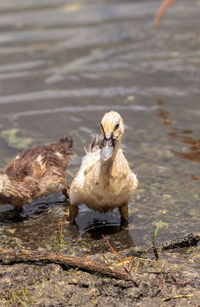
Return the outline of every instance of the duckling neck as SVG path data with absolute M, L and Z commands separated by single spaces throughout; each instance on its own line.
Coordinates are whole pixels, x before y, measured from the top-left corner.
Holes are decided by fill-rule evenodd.
M 119 140 L 115 146 L 114 154 L 113 159 L 113 163 L 114 161 L 115 160 L 118 153 L 121 149 L 121 139 L 120 142 Z

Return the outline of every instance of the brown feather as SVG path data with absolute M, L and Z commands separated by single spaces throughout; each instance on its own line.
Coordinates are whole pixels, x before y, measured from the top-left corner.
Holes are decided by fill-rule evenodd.
M 0 173 L 0 187 L 1 185 L 0 201 L 10 203 L 20 208 L 25 203 L 29 203 L 33 200 L 41 196 L 61 191 L 67 190 L 67 182 L 65 176 L 65 171 L 69 163 L 72 145 L 72 138 L 64 138 L 59 141 L 48 145 L 39 145 L 24 151 L 11 160 L 7 167 Z

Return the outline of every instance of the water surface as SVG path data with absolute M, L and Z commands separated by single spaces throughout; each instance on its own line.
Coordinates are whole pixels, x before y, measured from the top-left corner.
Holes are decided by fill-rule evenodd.
M 118 248 L 136 245 L 147 245 L 152 239 L 152 233 L 160 219 L 163 223 L 157 241 L 176 238 L 186 233 L 199 230 L 200 130 L 199 122 L 200 118 L 199 96 L 200 92 L 200 32 L 199 27 L 200 5 L 198 0 L 178 1 L 168 12 L 158 30 L 154 29 L 153 18 L 161 1 L 95 1 L 88 0 L 71 2 L 62 0 L 19 1 L 11 0 L 0 3 L 0 166 L 4 167 L 8 160 L 22 148 L 36 144 L 48 143 L 66 135 L 72 135 L 74 139 L 74 156 L 68 171 L 69 183 L 79 168 L 84 149 L 90 142 L 92 135 L 100 131 L 99 126 L 101 118 L 105 112 L 112 109 L 120 112 L 126 125 L 126 132 L 123 139 L 124 148 L 131 167 L 138 176 L 139 186 L 133 202 L 130 203 L 129 230 L 120 230 L 118 209 L 105 215 L 91 211 L 86 206 L 81 206 L 77 222 L 79 229 L 70 225 L 66 219 L 63 225 L 64 240 L 70 244 L 78 244 L 80 238 L 87 244 L 94 242 L 97 249 L 106 244 L 100 240 L 102 233 L 107 234 Z M 16 246 L 16 236 L 20 245 L 32 248 L 49 248 L 58 232 L 58 224 L 64 213 L 68 214 L 62 195 L 54 195 L 25 206 L 20 219 L 16 221 L 10 220 L 8 213 L 12 208 L 7 205 L 1 207 L 1 233 L 6 240 L 5 244 Z

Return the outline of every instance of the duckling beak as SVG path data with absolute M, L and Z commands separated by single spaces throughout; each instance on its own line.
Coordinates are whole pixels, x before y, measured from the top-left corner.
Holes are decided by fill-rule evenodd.
M 109 138 L 104 137 L 104 138 L 101 150 L 101 157 L 103 160 L 105 162 L 112 158 L 114 153 L 114 142 L 112 134 Z

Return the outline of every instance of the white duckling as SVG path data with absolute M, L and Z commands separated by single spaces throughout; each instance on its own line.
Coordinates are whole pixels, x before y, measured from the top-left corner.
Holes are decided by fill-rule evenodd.
M 89 150 L 83 158 L 81 166 L 71 185 L 69 194 L 70 202 L 70 215 L 71 221 L 73 224 L 78 213 L 78 205 L 82 203 L 86 204 L 90 209 L 97 210 L 104 213 L 117 207 L 118 207 L 121 215 L 121 222 L 124 226 L 128 224 L 128 204 L 138 184 L 138 181 L 136 176 L 131 170 L 121 147 L 121 138 L 124 132 L 124 124 L 120 114 L 114 111 L 110 111 L 103 116 L 101 123 L 102 137 L 94 137 L 90 146 Z

